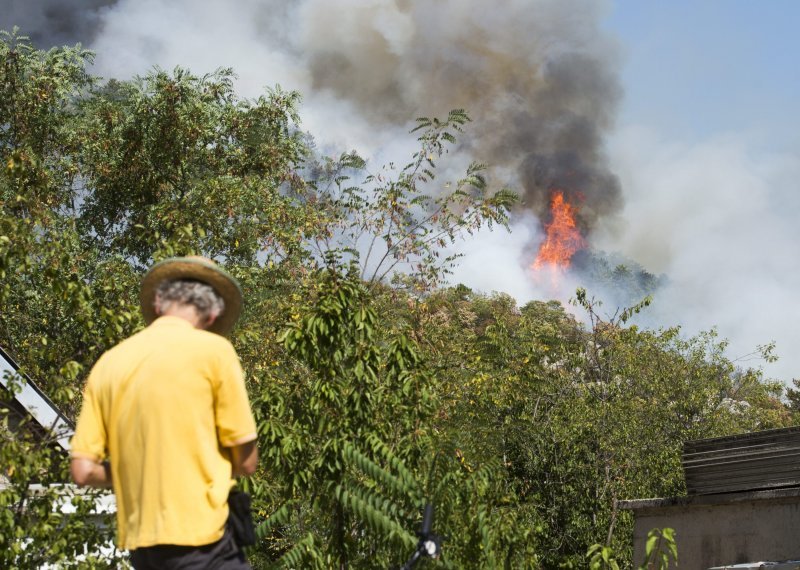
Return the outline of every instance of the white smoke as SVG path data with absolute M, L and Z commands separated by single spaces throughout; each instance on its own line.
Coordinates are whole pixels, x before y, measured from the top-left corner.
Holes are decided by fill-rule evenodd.
M 800 176 L 799 156 L 754 150 L 745 133 L 733 133 L 692 144 L 661 140 L 657 134 L 640 127 L 623 128 L 613 140 L 613 167 L 622 179 L 625 201 L 622 225 L 595 234 L 593 241 L 599 247 L 623 253 L 653 271 L 666 274 L 669 282 L 657 293 L 649 315 L 649 323 L 681 324 L 688 334 L 716 326 L 721 336 L 731 339 L 729 354 L 733 359 L 753 353 L 755 347 L 776 340 L 779 362 L 765 367 L 766 372 L 787 381 L 799 375 L 796 350 L 800 337 L 794 316 L 800 313 L 800 259 L 792 249 L 800 240 L 800 226 L 797 222 L 800 196 L 794 189 Z

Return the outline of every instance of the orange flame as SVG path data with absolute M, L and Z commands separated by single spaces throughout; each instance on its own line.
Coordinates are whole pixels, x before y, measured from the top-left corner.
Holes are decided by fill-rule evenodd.
M 544 264 L 564 269 L 569 267 L 571 259 L 574 253 L 585 247 L 585 242 L 577 228 L 575 220 L 576 208 L 565 200 L 563 192 L 555 191 L 551 199 L 551 222 L 545 226 L 546 237 L 540 248 L 536 259 L 533 265 L 533 269 L 541 269 Z

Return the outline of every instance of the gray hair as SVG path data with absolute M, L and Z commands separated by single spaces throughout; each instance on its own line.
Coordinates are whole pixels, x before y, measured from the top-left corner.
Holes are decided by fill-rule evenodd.
M 165 280 L 156 288 L 155 303 L 157 312 L 161 312 L 174 303 L 194 306 L 203 321 L 211 317 L 217 317 L 224 312 L 225 306 L 223 298 L 208 284 L 200 281 L 192 280 Z

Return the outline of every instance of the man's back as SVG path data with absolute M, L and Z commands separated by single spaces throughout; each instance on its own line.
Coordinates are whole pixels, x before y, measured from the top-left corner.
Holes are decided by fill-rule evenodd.
M 86 387 L 84 404 L 73 441 L 73 456 L 101 460 L 107 452 L 110 459 L 118 511 L 119 543 L 122 548 L 133 549 L 159 544 L 204 545 L 221 539 L 228 513 L 227 500 L 232 481 L 231 464 L 223 449 L 255 438 L 255 428 L 248 402 L 238 358 L 229 342 L 221 336 L 195 328 L 180 318 L 165 316 L 103 355 L 93 369 Z

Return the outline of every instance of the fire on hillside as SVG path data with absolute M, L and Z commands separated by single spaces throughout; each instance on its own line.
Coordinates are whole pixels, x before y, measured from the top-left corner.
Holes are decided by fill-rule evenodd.
M 576 222 L 577 207 L 566 199 L 562 191 L 554 191 L 551 195 L 550 208 L 551 218 L 545 227 L 545 238 L 541 245 L 537 256 L 532 266 L 533 270 L 537 271 L 547 267 L 564 270 L 570 266 L 571 258 L 576 252 L 585 248 L 587 244 L 578 229 Z

